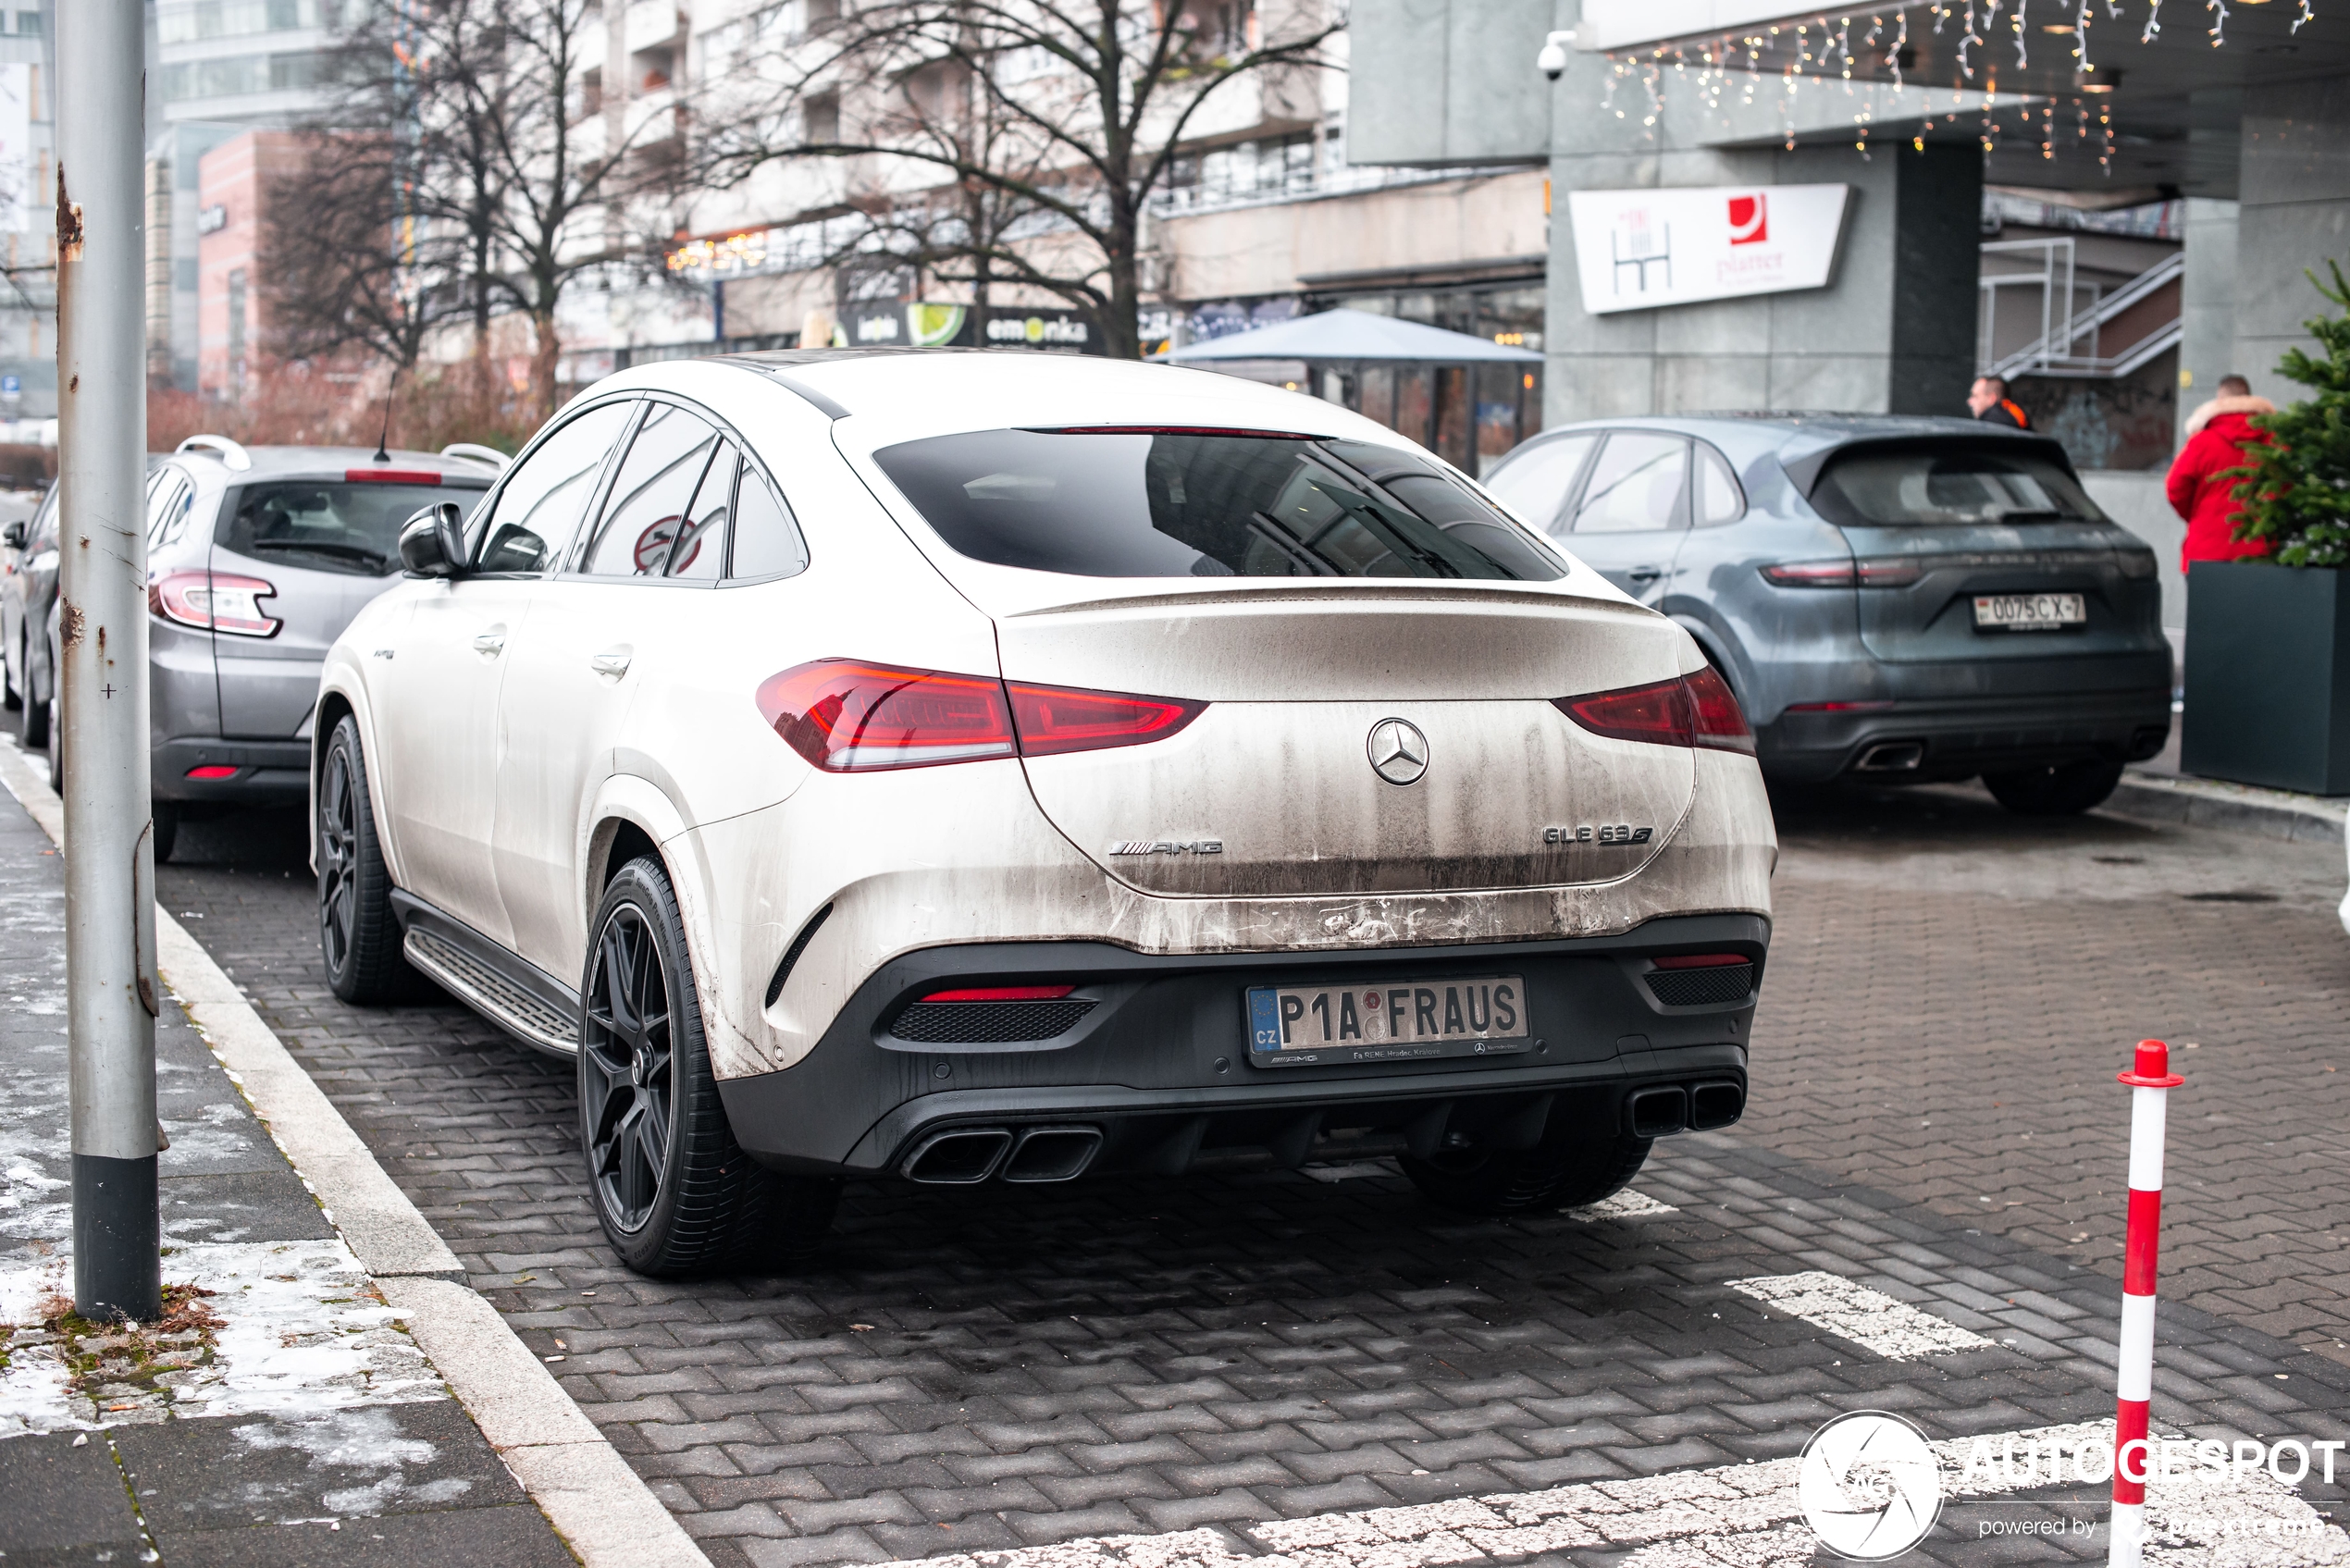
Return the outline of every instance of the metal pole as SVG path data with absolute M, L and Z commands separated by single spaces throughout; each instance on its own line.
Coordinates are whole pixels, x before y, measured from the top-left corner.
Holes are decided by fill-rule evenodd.
M 161 1315 L 155 1035 L 156 1013 L 143 493 L 146 435 L 142 293 L 143 25 L 142 0 L 77 0 L 58 6 L 56 204 L 60 458 L 61 739 L 64 749 L 68 1014 L 76 1311 L 91 1320 L 154 1320 Z

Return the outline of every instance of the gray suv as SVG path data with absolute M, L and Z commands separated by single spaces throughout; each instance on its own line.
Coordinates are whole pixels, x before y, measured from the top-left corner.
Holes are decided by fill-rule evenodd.
M 1757 414 L 1599 420 L 1552 429 L 1517 448 L 1483 482 L 1510 507 L 1628 594 L 1687 626 L 1733 687 L 1753 726 L 1766 775 L 1793 782 L 1850 775 L 1883 784 L 1980 777 L 2008 809 L 2035 815 L 2085 811 L 2110 794 L 2126 761 L 2149 759 L 2165 746 L 2171 721 L 2171 655 L 2159 625 L 2156 559 L 2145 543 L 2100 512 L 2053 439 L 1960 420 L 1842 414 Z
M 437 501 L 453 501 L 469 513 L 507 460 L 488 447 L 452 446 L 439 454 L 315 447 L 244 447 L 220 437 L 197 435 L 152 466 L 147 487 L 152 767 L 156 859 L 168 858 L 180 820 L 241 805 L 302 805 L 307 798 L 312 716 L 324 653 L 357 611 L 398 578 L 400 526 L 417 511 Z M 57 726 L 46 721 L 55 684 L 35 680 L 53 772 L 58 772 Z M 57 615 L 51 604 L 42 666 L 56 670 Z M 35 730 L 28 695 L 25 734 Z

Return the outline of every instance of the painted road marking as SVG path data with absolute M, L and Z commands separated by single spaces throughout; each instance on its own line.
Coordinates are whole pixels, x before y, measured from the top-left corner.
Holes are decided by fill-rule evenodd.
M 1847 1278 L 1823 1270 L 1782 1276 L 1767 1276 L 1727 1281 L 1731 1289 L 1888 1359 L 1903 1361 L 1992 1347 L 1993 1341 Z
M 1245 1527 L 1240 1533 L 1264 1552 L 1236 1551 L 1232 1538 L 1211 1527 L 1158 1535 L 1082 1538 L 1049 1546 L 900 1561 L 884 1568 L 1437 1568 L 1580 1549 L 1634 1549 L 1622 1568 L 1803 1568 L 1813 1562 L 1817 1540 L 1800 1517 L 1797 1489 L 1799 1458 L 1770 1462 L 1280 1521 Z M 2270 1563 L 2320 1568 L 2350 1563 L 2350 1536 L 2282 1483 L 2257 1470 L 2240 1476 L 2198 1467 L 2149 1486 L 2148 1562 L 2168 1568 L 2244 1568 Z M 1948 1500 L 1982 1500 L 2065 1485 L 2096 1495 L 2096 1484 L 2076 1479 L 2085 1445 L 2090 1467 L 2110 1452 L 2114 1424 L 2107 1420 L 1936 1443 Z M 2106 1502 L 2056 1503 L 2104 1526 Z M 2057 1454 L 2065 1456 L 2061 1481 L 2049 1478 Z
M 1627 1189 L 1595 1203 L 1571 1208 L 1565 1212 L 1582 1218 L 1636 1218 L 1675 1214 L 1679 1212 L 1676 1206 L 1664 1204 L 1638 1191 Z

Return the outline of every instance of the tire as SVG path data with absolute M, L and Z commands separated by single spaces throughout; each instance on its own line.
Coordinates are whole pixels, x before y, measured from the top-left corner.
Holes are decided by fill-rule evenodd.
M 181 812 L 178 802 L 157 800 L 151 802 L 154 860 L 156 865 L 161 865 L 170 860 L 181 820 Z
M 625 864 L 610 882 L 593 921 L 583 986 L 578 1066 L 583 1151 L 592 1202 L 607 1239 L 629 1268 L 652 1278 L 677 1278 L 738 1267 L 796 1261 L 814 1247 L 831 1224 L 838 1182 L 771 1172 L 747 1156 L 731 1133 L 710 1064 L 681 919 L 669 880 L 659 860 L 643 856 Z
M 20 748 L 29 754 L 42 751 L 46 747 L 50 727 L 50 704 L 45 699 L 35 699 L 28 694 L 23 698 L 17 726 Z
M 19 657 L 4 671 L 0 671 L 0 706 L 10 711 L 19 711 L 25 704 L 25 696 L 17 684 L 17 671 L 26 668 L 26 661 L 21 655 L 20 645 Z
M 1983 774 L 1983 782 L 1997 800 L 2010 812 L 2029 816 L 2059 816 L 2079 814 L 2104 803 L 2118 784 L 2124 770 L 2121 763 L 2093 759 L 2046 767 Z
M 43 714 L 42 725 L 43 745 L 47 760 L 48 782 L 53 791 L 62 796 L 64 778 L 62 724 L 57 698 L 54 696 L 41 705 Z
M 345 714 L 331 732 L 322 764 L 316 798 L 321 953 L 331 989 L 344 1001 L 364 1006 L 402 999 L 420 989 L 418 978 L 402 957 L 401 931 L 390 900 L 392 883 L 381 854 L 364 764 L 364 752 L 354 718 Z
M 1528 1151 L 1494 1152 L 1474 1156 L 1466 1163 L 1403 1157 L 1401 1167 L 1425 1197 L 1438 1205 L 1464 1213 L 1489 1216 L 1581 1205 L 1596 1202 L 1622 1189 L 1639 1172 L 1652 1142 L 1625 1134 L 1603 1134 L 1583 1141 L 1552 1144 Z

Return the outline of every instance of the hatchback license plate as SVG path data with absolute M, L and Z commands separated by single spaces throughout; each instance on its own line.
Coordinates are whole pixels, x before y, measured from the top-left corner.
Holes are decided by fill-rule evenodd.
M 1250 1029 L 1250 1059 L 1260 1067 L 1388 1061 L 1522 1052 L 1531 1045 L 1523 978 L 1505 975 L 1351 986 L 1253 988 L 1246 993 Z
M 1973 598 L 1974 623 L 1980 629 L 2029 631 L 2084 624 L 2086 617 L 2084 597 L 2079 592 L 1999 595 L 1978 595 Z

